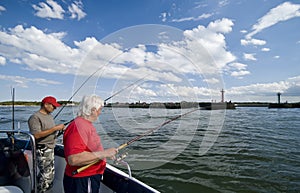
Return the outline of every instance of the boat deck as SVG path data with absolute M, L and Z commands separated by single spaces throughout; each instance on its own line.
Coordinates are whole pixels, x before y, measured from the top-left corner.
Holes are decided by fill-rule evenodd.
M 36 157 L 32 150 L 35 150 L 35 144 L 33 136 L 26 132 L 0 130 L 0 134 L 9 134 L 10 137 L 0 137 L 0 192 L 15 193 L 32 193 L 36 192 L 36 175 L 38 171 L 36 164 Z M 158 193 L 160 192 L 144 183 L 120 170 L 111 165 L 107 164 L 107 166 L 102 179 L 99 193 Z M 53 186 L 53 192 L 63 193 L 63 183 L 64 169 L 66 164 L 64 156 L 64 149 L 63 145 L 56 145 L 55 150 L 55 178 Z M 17 139 L 15 134 L 26 134 L 31 137 L 30 139 L 22 137 Z M 11 137 L 12 132 L 15 137 Z

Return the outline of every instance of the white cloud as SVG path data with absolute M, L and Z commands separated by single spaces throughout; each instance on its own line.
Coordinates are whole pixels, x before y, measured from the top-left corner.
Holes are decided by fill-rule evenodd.
M 218 6 L 221 7 L 223 7 L 229 4 L 230 3 L 229 0 L 222 0 L 218 2 Z
M 257 45 L 261 46 L 266 44 L 266 41 L 264 40 L 255 39 L 251 38 L 253 39 L 242 39 L 241 41 L 241 45 L 245 45 L 243 46 L 250 45 Z
M 193 74 L 203 78 L 207 83 L 214 84 L 221 84 L 220 79 L 217 77 L 227 65 L 235 61 L 236 57 L 226 49 L 226 40 L 224 34 L 231 32 L 234 23 L 226 18 L 209 23 L 207 27 L 198 25 L 200 26 L 191 30 L 181 31 L 182 39 L 177 41 L 160 42 L 156 44 L 157 47 L 155 51 L 148 50 L 144 44 L 125 50 L 116 42 L 109 43 L 105 44 L 100 42 L 94 37 L 88 37 L 81 41 L 74 41 L 73 48 L 63 42 L 63 38 L 67 35 L 65 32 L 47 33 L 33 26 L 26 28 L 20 25 L 8 30 L 0 31 L 0 54 L 7 61 L 22 65 L 29 70 L 36 70 L 50 73 L 71 74 L 89 76 L 97 70 L 101 68 L 101 76 L 104 78 L 118 78 L 130 80 L 136 80 L 149 73 L 146 80 L 169 82 L 179 84 L 189 79 L 188 75 Z M 169 34 L 165 33 L 166 37 Z
M 248 75 L 251 73 L 248 71 L 243 70 L 239 71 L 233 71 L 231 74 L 231 76 L 237 77 L 246 76 L 244 75 Z
M 261 50 L 265 52 L 269 52 L 270 50 L 270 48 L 262 48 Z
M 203 69 L 207 68 L 206 72 L 210 71 L 213 73 L 225 67 L 228 63 L 232 62 L 237 58 L 233 54 L 226 50 L 226 44 L 225 37 L 223 33 L 228 33 L 232 30 L 233 22 L 226 18 L 209 23 L 208 27 L 206 28 L 200 25 L 198 27 L 191 30 L 187 30 L 183 33 L 187 38 L 192 37 L 187 48 L 190 50 L 199 50 L 196 55 L 198 56 L 196 61 L 203 66 Z M 211 65 L 210 58 L 207 57 L 208 53 L 209 53 L 214 61 L 215 65 Z M 203 53 L 200 52 L 204 48 Z M 203 47 L 200 47 L 199 44 L 203 46 Z
M 277 55 L 273 57 L 276 59 L 279 59 L 281 57 Z
M 84 56 L 82 52 L 77 49 L 73 49 L 66 45 L 61 41 L 61 38 L 64 37 L 65 33 L 51 33 L 47 34 L 40 30 L 34 27 L 27 28 L 23 28 L 23 26 L 19 25 L 7 32 L 0 31 L 0 44 L 3 49 L 1 49 L 0 54 L 1 55 L 10 61 L 14 61 L 17 63 L 25 65 L 30 69 L 51 72 L 67 73 L 74 72 L 74 67 L 79 66 L 80 64 L 80 58 Z
M 211 84 L 216 84 L 220 82 L 220 80 L 215 78 L 211 78 L 209 79 L 204 79 L 203 81 L 208 83 Z
M 61 84 L 60 82 L 49 80 L 41 78 L 35 78 L 35 79 L 23 77 L 21 76 L 15 76 L 1 75 L 0 73 L 0 80 L 10 81 L 15 83 L 15 87 L 16 86 L 24 88 L 27 88 L 29 85 L 34 84 L 40 85 L 42 86 L 57 85 Z
M 71 18 L 73 19 L 77 18 L 77 20 L 80 20 L 86 16 L 86 14 L 83 10 L 83 7 L 82 2 L 78 1 L 79 2 L 72 3 L 72 5 L 68 7 L 68 9 L 71 14 Z
M 202 19 L 206 19 L 212 16 L 214 14 L 203 14 L 197 17 L 189 17 L 177 19 L 172 19 L 172 22 L 178 22 L 193 21 L 197 21 Z
M 42 2 L 41 2 L 37 5 L 32 5 L 32 6 L 37 12 L 36 11 L 35 15 L 42 18 L 47 18 L 52 19 L 50 18 L 59 19 L 63 19 L 64 17 L 64 12 L 65 12 L 61 6 L 56 2 L 52 0 L 47 0 L 46 3 Z
M 0 5 L 0 16 L 2 12 L 6 11 L 6 8 Z
M 238 102 L 239 101 L 245 101 L 272 102 L 277 101 L 277 94 L 278 92 L 282 93 L 282 100 L 287 100 L 297 102 L 299 102 L 300 86 L 300 76 L 288 78 L 287 80 L 275 82 L 267 83 L 259 83 L 242 86 L 227 88 L 225 88 L 225 98 Z M 172 84 L 160 84 L 158 87 L 160 88 L 158 92 L 154 92 L 148 87 L 143 87 L 136 89 L 135 94 L 130 94 L 137 96 L 136 94 L 145 92 L 149 93 L 149 97 L 151 97 L 157 101 L 162 98 L 166 99 L 167 98 L 173 101 L 210 101 L 210 99 L 220 98 L 220 91 L 218 90 L 205 87 L 200 87 Z M 246 71 L 245 74 L 249 74 Z M 136 100 L 140 100 L 137 97 Z
M 0 65 L 5 65 L 6 63 L 6 58 L 1 56 L 0 57 Z
M 215 94 L 220 95 L 219 92 L 215 93 L 215 91 L 208 88 L 202 87 L 185 86 L 181 86 L 173 84 L 163 84 L 161 85 L 160 86 L 160 91 L 157 95 L 163 98 L 168 98 L 172 99 L 176 101 L 198 101 L 201 99 L 199 98 L 204 98 L 209 99 L 212 94 L 214 95 Z M 179 98 L 177 97 L 180 96 Z
M 46 33 L 33 26 L 28 28 L 19 25 L 11 29 L 8 32 L 0 31 L 0 44 L 3 48 L 0 52 L 1 55 L 10 61 L 25 65 L 30 69 L 56 73 L 76 73 L 82 64 L 82 60 L 89 53 L 89 61 L 85 61 L 85 67 L 81 73 L 91 73 L 95 68 L 91 66 L 103 65 L 115 57 L 115 61 L 111 62 L 110 66 L 118 72 L 130 69 L 130 67 L 122 65 L 125 62 L 132 63 L 140 67 L 147 68 L 158 71 L 163 70 L 168 70 L 179 74 L 178 70 L 184 73 L 199 73 L 199 68 L 205 73 L 213 73 L 218 72 L 229 63 L 235 60 L 235 56 L 226 50 L 226 42 L 223 33 L 230 33 L 233 23 L 227 19 L 223 19 L 210 23 L 207 28 L 203 26 L 199 26 L 192 30 L 187 30 L 183 32 L 185 39 L 183 42 L 175 42 L 167 44 L 158 44 L 157 53 L 147 51 L 144 46 L 133 48 L 125 52 L 118 44 L 102 44 L 93 37 L 88 37 L 82 41 L 74 41 L 75 48 L 73 48 L 65 44 L 62 40 L 67 34 L 63 32 L 53 33 Z M 188 65 L 186 57 L 192 58 Z M 194 50 L 201 51 L 195 55 Z M 198 65 L 193 65 L 191 62 Z
M 166 22 L 168 14 L 167 12 L 162 12 L 160 16 L 161 19 L 162 17 L 162 21 L 165 22 Z
M 300 4 L 294 4 L 290 2 L 285 2 L 270 10 L 267 14 L 260 18 L 256 24 L 252 26 L 252 30 L 254 30 L 246 35 L 246 39 L 251 39 L 254 35 L 267 28 L 277 24 L 278 22 L 285 21 L 291 19 L 295 17 L 299 17 L 300 15 Z
M 255 61 L 258 59 L 255 58 L 255 54 L 251 53 L 253 54 L 248 53 L 244 53 L 243 56 L 245 60 L 250 60 Z
M 282 93 L 281 99 L 284 100 L 290 100 L 295 102 L 299 102 L 300 86 L 300 76 L 296 76 L 298 77 L 292 77 L 282 81 L 267 83 L 262 83 L 252 84 L 245 86 L 243 86 L 228 88 L 226 94 L 231 98 L 236 98 L 240 101 L 260 101 L 264 102 L 271 101 L 269 102 L 276 101 L 277 101 L 277 95 L 275 95 L 279 92 Z
M 233 24 L 232 20 L 226 18 L 222 18 L 222 19 L 217 20 L 213 22 L 210 22 L 207 28 L 210 30 L 211 30 L 218 33 L 228 33 L 232 31 L 232 28 L 234 24 Z
M 253 84 L 245 86 L 235 87 L 230 88 L 227 92 L 228 93 L 232 94 L 230 95 L 235 95 L 237 96 L 242 95 L 246 96 L 251 95 L 261 96 L 266 95 L 264 96 L 271 95 L 276 95 L 273 93 L 282 92 L 290 87 L 289 86 L 287 82 L 281 81 L 280 82 L 266 83 L 262 84 L 262 83 Z
M 227 72 L 228 71 L 229 71 L 231 76 L 239 78 L 243 77 L 243 76 L 251 74 L 250 72 L 246 70 L 247 66 L 248 65 L 237 62 L 233 62 L 235 63 L 230 63 L 228 66 Z
M 236 62 L 229 64 L 229 66 L 234 68 L 238 70 L 242 70 L 246 69 L 247 65 L 245 64 L 240 63 Z
M 153 90 L 141 87 L 142 86 L 139 86 L 135 87 L 135 88 L 131 94 L 131 95 L 136 96 L 147 95 L 145 96 L 151 97 L 155 97 L 157 96 L 157 92 L 156 94 Z

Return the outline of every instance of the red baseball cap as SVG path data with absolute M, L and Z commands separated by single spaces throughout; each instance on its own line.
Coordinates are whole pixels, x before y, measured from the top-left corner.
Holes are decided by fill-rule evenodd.
M 49 103 L 56 107 L 59 107 L 62 106 L 58 103 L 57 102 L 55 98 L 51 96 L 49 96 L 45 97 L 42 101 L 42 103 L 46 104 L 44 103 Z

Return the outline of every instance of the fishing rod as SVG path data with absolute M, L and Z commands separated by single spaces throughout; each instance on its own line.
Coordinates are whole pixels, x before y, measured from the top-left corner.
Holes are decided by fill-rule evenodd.
M 12 102 L 12 129 L 14 132 L 15 126 L 15 88 L 11 88 Z M 14 133 L 13 132 L 11 133 L 7 133 L 8 137 L 9 138 L 10 138 L 12 144 L 14 145 L 15 141 L 14 137 Z M 14 148 L 14 146 L 11 147 Z
M 12 130 L 16 129 L 15 128 L 15 88 L 11 88 L 12 102 Z
M 180 118 L 185 116 L 198 110 L 200 110 L 200 108 L 196 108 L 183 114 L 181 114 L 166 121 L 156 127 L 153 128 L 148 130 L 148 131 L 142 134 L 137 136 L 125 143 L 121 145 L 117 148 L 118 151 L 137 141 L 144 137 L 149 135 L 153 133 L 154 131 L 159 129 L 164 126 Z M 93 165 L 99 162 L 101 160 L 96 160 L 91 163 L 85 166 L 78 168 L 78 169 L 73 171 L 72 174 L 73 175 L 75 175 L 83 171 Z
M 80 86 L 73 94 L 69 99 L 62 107 L 57 113 L 54 117 L 54 119 L 60 114 L 65 107 L 66 107 L 67 103 L 69 103 L 72 99 L 79 91 L 89 80 L 90 79 L 100 70 L 105 66 L 103 66 L 99 68 L 86 79 Z
M 194 109 L 183 114 L 181 114 L 168 120 L 164 122 L 160 125 L 151 129 L 144 133 L 138 136 L 137 136 L 129 141 L 119 146 L 117 149 L 120 150 L 126 147 L 136 141 L 142 138 L 143 137 L 144 137 L 151 134 L 156 130 L 157 130 L 162 127 L 180 118 L 189 114 L 198 110 L 199 110 L 199 108 L 195 108 L 197 109 Z
M 108 101 L 110 99 L 123 91 L 128 88 L 134 85 L 145 78 L 146 77 L 148 76 L 148 74 L 143 77 L 130 84 L 123 88 L 118 91 L 109 97 L 104 100 L 104 102 Z M 68 125 L 70 123 L 74 120 L 74 118 L 69 121 L 65 123 L 64 124 L 64 125 Z M 59 131 L 59 133 L 57 134 L 57 138 L 58 137 L 63 134 L 63 131 Z
M 72 99 L 79 91 L 85 84 L 88 80 L 92 78 L 98 71 L 104 67 L 105 66 L 103 66 L 99 68 L 86 79 L 80 86 L 73 94 L 69 99 L 62 107 L 54 117 L 54 119 L 59 115 L 66 106 Z M 57 135 L 56 136 L 57 139 L 62 133 L 63 135 L 63 131 L 59 131 Z M 71 120 L 66 123 L 63 124 L 66 125 L 67 125 L 75 119 L 73 119 Z
M 104 102 L 108 101 L 110 99 L 123 91 L 128 88 L 134 85 L 138 82 L 142 80 L 150 74 L 146 74 L 145 76 L 140 79 L 139 79 L 136 81 L 123 88 L 109 97 L 104 100 Z

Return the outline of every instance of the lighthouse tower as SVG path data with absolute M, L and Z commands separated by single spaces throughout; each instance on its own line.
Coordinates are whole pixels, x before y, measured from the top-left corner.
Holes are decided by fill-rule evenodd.
M 280 99 L 281 93 L 279 92 L 277 93 L 278 99 L 278 104 L 280 104 Z
M 223 88 L 221 91 L 221 101 L 223 104 L 224 100 L 224 92 L 225 92 Z

